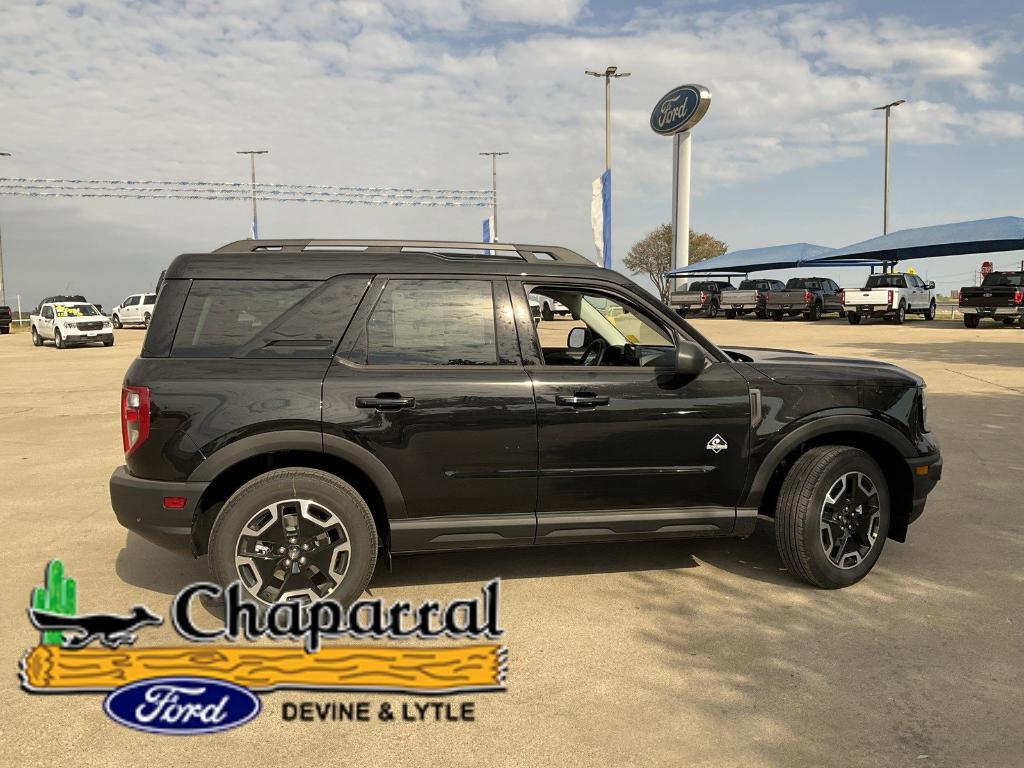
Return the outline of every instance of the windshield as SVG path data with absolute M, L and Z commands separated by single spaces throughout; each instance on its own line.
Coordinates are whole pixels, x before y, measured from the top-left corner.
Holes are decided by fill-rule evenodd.
M 1010 273 L 994 272 L 987 275 L 982 283 L 982 287 L 1003 286 L 1024 287 L 1024 272 Z
M 91 304 L 56 304 L 54 307 L 55 316 L 59 318 L 66 317 L 81 317 L 96 316 L 100 315 L 99 311 Z
M 866 289 L 879 288 L 906 288 L 906 283 L 905 276 L 900 274 L 881 274 L 869 276 L 866 285 Z

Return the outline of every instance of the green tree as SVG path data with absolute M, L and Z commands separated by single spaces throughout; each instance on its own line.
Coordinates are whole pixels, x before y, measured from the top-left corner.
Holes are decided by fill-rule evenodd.
M 667 301 L 671 290 L 671 280 L 664 275 L 671 267 L 672 227 L 667 224 L 658 227 L 632 246 L 624 260 L 624 265 L 634 275 L 645 274 L 654 284 L 663 301 Z M 728 248 L 726 243 L 707 233 L 700 233 L 690 229 L 689 234 L 689 260 L 691 264 L 706 260 L 726 253 Z

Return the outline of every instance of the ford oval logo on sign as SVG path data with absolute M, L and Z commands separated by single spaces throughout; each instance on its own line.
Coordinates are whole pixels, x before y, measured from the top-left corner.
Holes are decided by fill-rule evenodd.
M 651 115 L 650 124 L 653 131 L 662 135 L 672 135 L 691 128 L 706 114 L 711 98 L 710 91 L 704 86 L 692 84 L 677 87 L 670 91 L 658 101 Z
M 260 699 L 245 687 L 207 677 L 167 677 L 144 680 L 123 686 L 110 693 L 104 702 L 104 711 L 115 721 L 130 728 L 153 733 L 177 735 L 202 734 L 223 731 L 243 724 L 253 719 L 261 709 Z

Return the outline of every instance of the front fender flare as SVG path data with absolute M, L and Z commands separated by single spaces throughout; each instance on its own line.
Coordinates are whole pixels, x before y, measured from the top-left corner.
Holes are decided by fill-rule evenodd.
M 905 458 L 916 458 L 919 454 L 910 440 L 896 428 L 877 418 L 869 415 L 843 414 L 816 417 L 812 420 L 792 429 L 769 452 L 758 468 L 743 501 L 740 506 L 757 508 L 772 477 L 786 456 L 803 444 L 815 438 L 831 433 L 860 433 L 883 440 L 896 450 Z

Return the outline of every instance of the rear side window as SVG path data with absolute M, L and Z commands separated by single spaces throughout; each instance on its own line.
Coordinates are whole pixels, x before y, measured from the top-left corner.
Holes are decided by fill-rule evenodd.
M 143 304 L 150 305 L 155 303 L 156 299 L 156 294 L 148 294 L 144 296 Z
M 491 281 L 487 280 L 450 280 L 390 279 L 366 324 L 366 363 L 372 365 L 493 365 L 498 363 L 494 303 Z
M 368 285 L 366 276 L 347 276 L 322 283 L 318 281 L 283 281 L 269 280 L 239 281 L 195 280 L 187 297 L 176 332 L 171 352 L 172 357 L 330 358 Z

